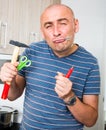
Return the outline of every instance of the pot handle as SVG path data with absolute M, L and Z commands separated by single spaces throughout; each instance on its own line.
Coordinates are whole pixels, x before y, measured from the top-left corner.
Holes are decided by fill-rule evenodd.
M 18 110 L 14 110 L 13 113 L 13 117 L 12 122 L 14 122 L 12 123 L 17 122 L 18 118 L 18 113 L 19 115 Z

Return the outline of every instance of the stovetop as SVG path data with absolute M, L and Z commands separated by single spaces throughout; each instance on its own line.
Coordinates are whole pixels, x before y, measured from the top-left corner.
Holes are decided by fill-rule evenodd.
M 0 128 L 0 130 L 19 130 L 19 128 L 20 124 L 18 123 L 12 123 L 14 124 L 10 127 L 4 128 Z

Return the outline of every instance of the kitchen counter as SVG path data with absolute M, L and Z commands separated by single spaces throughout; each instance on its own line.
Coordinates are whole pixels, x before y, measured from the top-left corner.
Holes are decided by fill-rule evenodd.
M 20 124 L 18 123 L 12 123 L 14 124 L 10 127 L 6 128 L 0 128 L 0 130 L 19 130 L 19 128 Z

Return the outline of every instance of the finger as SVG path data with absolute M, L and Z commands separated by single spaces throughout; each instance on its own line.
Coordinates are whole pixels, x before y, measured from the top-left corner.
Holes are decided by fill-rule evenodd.
M 17 72 L 12 71 L 14 72 L 9 71 L 11 72 L 6 71 L 8 72 L 4 72 L 3 77 L 2 75 L 2 80 L 5 81 L 12 81 L 12 80 L 17 74 Z
M 5 72 L 3 72 L 6 77 L 12 77 L 16 75 L 17 74 L 17 70 L 9 68 L 8 68 L 3 71 Z
M 58 77 L 59 76 L 63 76 L 64 75 L 60 72 L 57 72 Z
M 64 87 L 59 84 L 57 84 L 56 83 L 55 88 L 57 88 L 57 90 L 63 92 L 65 90 L 63 89 Z
M 55 86 L 55 91 L 60 98 L 62 97 L 63 93 L 63 91 L 59 88 L 61 87 Z
M 57 85 L 63 88 L 67 85 L 66 84 L 63 80 L 58 80 L 57 78 L 56 83 Z
M 11 81 L 17 74 L 17 70 L 15 66 L 10 63 L 5 63 L 3 67 L 1 68 L 1 72 L 2 78 L 1 76 L 2 81 Z
M 64 74 L 60 72 L 57 72 L 57 76 L 56 74 L 55 79 L 61 79 L 61 81 L 64 76 Z
M 17 63 L 14 65 L 10 63 L 8 63 L 4 65 L 5 68 L 3 69 L 6 69 L 9 73 L 11 70 L 11 73 L 17 72 L 17 68 L 16 67 L 18 63 Z
M 19 62 L 16 62 L 13 64 L 16 68 L 19 64 Z

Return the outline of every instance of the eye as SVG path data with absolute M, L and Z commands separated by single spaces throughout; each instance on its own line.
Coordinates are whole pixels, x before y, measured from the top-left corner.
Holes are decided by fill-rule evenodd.
M 45 27 L 47 29 L 51 28 L 52 26 L 52 24 L 46 24 Z
M 59 20 L 60 25 L 67 25 L 68 23 L 67 19 L 63 19 L 65 18 Z
M 47 25 L 45 28 L 47 29 L 51 27 L 51 25 Z
M 63 25 L 67 25 L 67 23 L 66 22 L 62 22 L 59 24 Z

